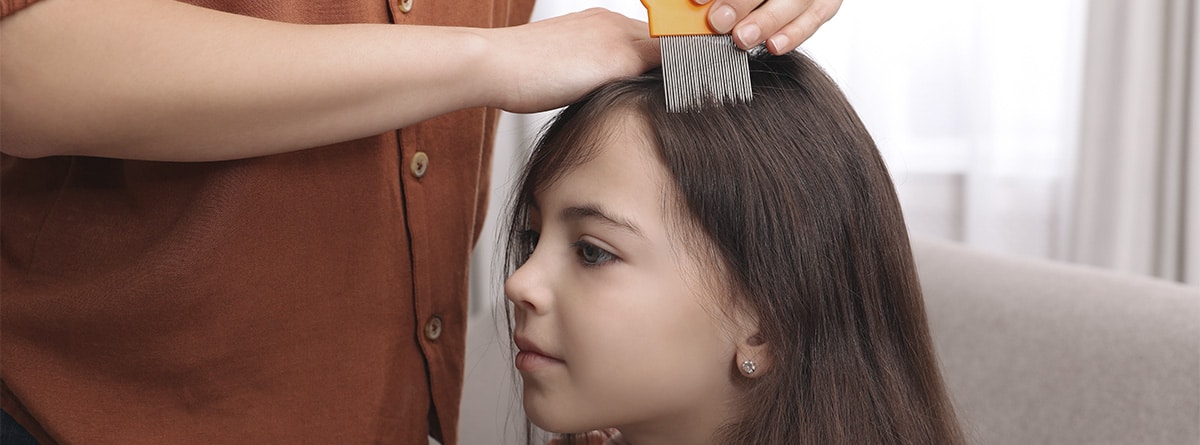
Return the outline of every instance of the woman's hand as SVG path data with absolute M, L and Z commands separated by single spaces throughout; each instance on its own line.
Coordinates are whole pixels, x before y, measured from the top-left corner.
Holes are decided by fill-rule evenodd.
M 842 0 L 692 0 L 698 4 L 713 3 L 709 10 L 710 25 L 718 32 L 723 33 L 731 32 L 736 44 L 743 49 L 748 49 L 765 41 L 769 51 L 777 55 L 792 51 L 811 36 L 823 24 L 833 17 L 840 7 Z
M 486 81 L 495 87 L 490 105 L 512 112 L 526 113 L 548 110 L 566 105 L 595 88 L 614 79 L 639 74 L 661 63 L 657 40 L 650 38 L 647 24 L 604 9 L 594 8 L 515 27 L 484 30 L 492 44 L 488 53 L 492 58 L 481 66 L 489 69 Z
M 629 445 L 623 440 L 619 431 L 610 428 L 610 429 L 592 431 L 585 435 L 583 445 Z M 561 439 L 552 439 L 547 445 L 561 445 L 565 442 Z

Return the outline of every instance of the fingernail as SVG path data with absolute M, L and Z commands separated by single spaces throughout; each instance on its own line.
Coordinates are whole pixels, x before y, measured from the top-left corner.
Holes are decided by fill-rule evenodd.
M 769 40 L 774 49 L 773 52 L 777 53 L 781 53 L 785 51 L 785 47 L 789 44 L 789 39 L 785 34 L 780 34 L 773 37 Z
M 753 24 L 742 26 L 737 32 L 737 37 L 744 47 L 748 48 L 757 45 L 761 36 L 761 30 L 757 25 Z
M 710 13 L 709 20 L 715 31 L 721 34 L 728 33 L 733 27 L 736 17 L 735 12 L 731 6 L 723 5 Z
M 712 0 L 693 0 L 694 2 L 695 3 L 699 5 L 703 5 L 708 3 Z

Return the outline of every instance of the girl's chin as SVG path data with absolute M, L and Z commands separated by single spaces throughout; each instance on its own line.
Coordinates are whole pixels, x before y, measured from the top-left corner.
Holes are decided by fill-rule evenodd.
M 579 395 L 552 394 L 549 388 L 535 384 L 531 386 L 527 379 L 523 391 L 523 406 L 527 419 L 535 426 L 544 431 L 557 434 L 568 434 L 593 431 L 598 429 L 610 427 L 612 425 L 599 425 L 597 415 L 602 413 L 594 410 L 598 406 L 583 407 L 584 412 L 580 411 L 578 406 L 572 406 L 570 400 Z
M 559 434 L 569 434 L 584 431 L 591 431 L 597 428 L 574 422 L 561 418 L 562 411 L 556 412 L 561 416 L 544 415 L 534 407 L 530 407 L 527 403 L 525 407 L 527 417 L 533 425 L 540 429 L 550 433 Z

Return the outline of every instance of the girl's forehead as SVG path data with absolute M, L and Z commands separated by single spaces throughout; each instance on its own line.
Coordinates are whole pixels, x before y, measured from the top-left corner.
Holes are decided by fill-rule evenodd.
M 610 200 L 616 202 L 645 202 L 649 197 L 659 201 L 664 191 L 673 187 L 673 182 L 658 155 L 654 137 L 644 119 L 637 115 L 629 113 L 616 113 L 591 130 L 593 134 L 580 142 L 588 146 L 549 147 L 553 149 L 569 150 L 581 153 L 575 162 L 563 163 L 555 174 L 547 172 L 545 182 L 534 193 L 535 202 L 548 205 L 547 200 L 558 195 L 583 195 L 592 200 Z
M 656 182 L 666 182 L 667 171 L 659 156 L 654 134 L 647 120 L 641 115 L 631 111 L 622 111 L 618 110 L 609 115 L 600 126 L 593 130 L 597 133 L 591 142 L 593 146 L 589 148 L 592 154 L 586 161 L 580 164 L 581 167 L 589 166 L 595 169 L 614 169 L 610 173 L 619 171 L 639 173 L 641 178 L 647 178 Z
M 534 198 L 541 203 L 544 194 L 563 190 L 564 182 L 587 183 L 603 183 L 612 185 L 621 180 L 636 180 L 643 183 L 647 179 L 661 185 L 667 184 L 666 171 L 659 158 L 655 137 L 644 117 L 632 110 L 616 109 L 593 119 L 578 118 L 560 131 L 569 135 L 551 135 L 549 143 L 538 148 L 546 152 L 541 160 L 535 162 L 530 179 Z

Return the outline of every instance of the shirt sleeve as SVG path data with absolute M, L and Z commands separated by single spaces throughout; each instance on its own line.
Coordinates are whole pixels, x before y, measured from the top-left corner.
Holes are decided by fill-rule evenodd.
M 37 2 L 39 0 L 0 0 L 0 19 L 6 18 L 32 4 Z
M 509 13 L 507 26 L 515 26 L 524 24 L 529 22 L 534 4 L 534 0 L 510 0 L 508 9 Z

